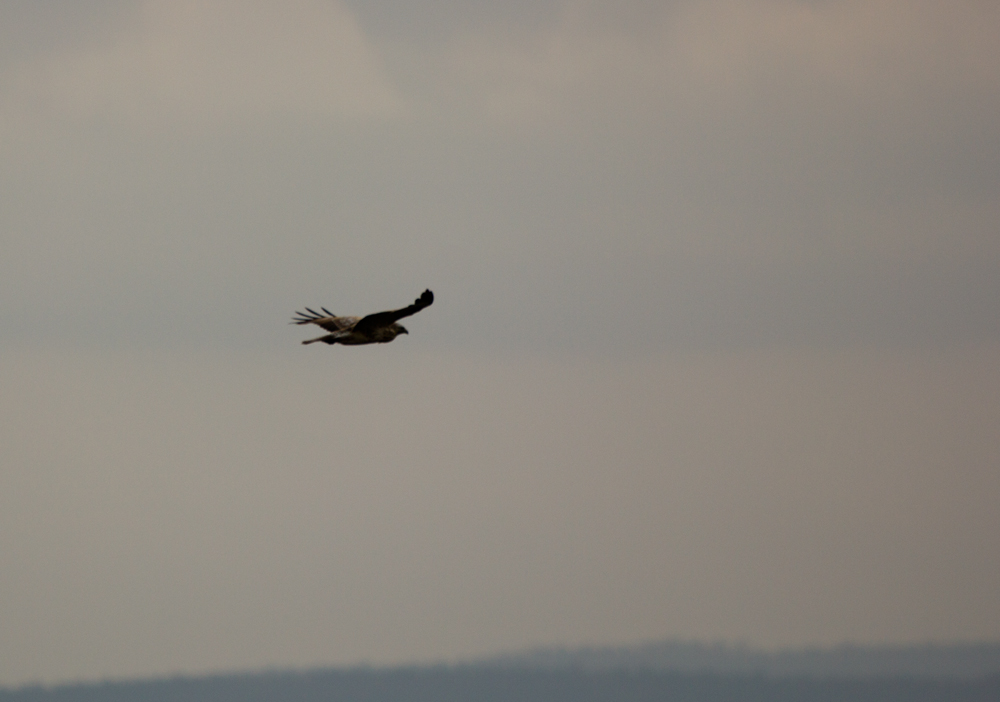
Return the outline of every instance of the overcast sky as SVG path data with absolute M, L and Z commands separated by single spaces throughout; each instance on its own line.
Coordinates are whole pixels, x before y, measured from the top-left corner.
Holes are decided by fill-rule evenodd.
M 519 1 L 435 0 L 403 6 L 383 0 L 0 0 L 0 684 L 292 666 L 453 660 L 538 645 L 620 644 L 668 637 L 777 646 L 1000 639 L 1000 52 L 1000 3 L 984 1 L 858 0 Z M 410 334 L 380 347 L 301 347 L 316 332 L 287 324 L 306 305 L 354 315 L 407 305 L 426 287 L 437 302 L 407 322 Z

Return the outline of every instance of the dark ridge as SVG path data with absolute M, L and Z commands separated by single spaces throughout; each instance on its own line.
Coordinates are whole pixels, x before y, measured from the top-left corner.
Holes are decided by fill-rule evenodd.
M 546 648 L 483 659 L 480 664 L 490 667 L 525 666 L 549 669 L 613 670 L 618 669 L 731 674 L 757 674 L 777 677 L 790 676 L 817 677 L 871 678 L 907 677 L 971 679 L 1000 674 L 1000 643 L 950 644 L 928 644 L 901 646 L 863 646 L 847 644 L 833 648 L 806 648 L 771 651 L 745 646 L 676 641 L 664 641 L 629 647 Z
M 645 702 L 669 700 L 676 702 L 993 702 L 1000 700 L 1000 675 L 973 680 L 892 678 L 858 679 L 671 673 L 646 670 L 583 671 L 462 666 L 417 668 L 325 670 L 298 672 L 279 672 L 69 685 L 49 688 L 33 687 L 0 691 L 0 702 L 256 702 Z

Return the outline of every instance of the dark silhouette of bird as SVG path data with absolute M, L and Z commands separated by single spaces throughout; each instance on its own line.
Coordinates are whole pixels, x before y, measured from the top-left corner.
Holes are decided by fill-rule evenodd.
M 306 307 L 306 312 L 297 312 L 292 323 L 300 325 L 307 324 L 315 324 L 331 333 L 314 339 L 304 340 L 303 344 L 322 342 L 328 344 L 358 345 L 391 342 L 398 334 L 408 334 L 407 329 L 396 322 L 400 319 L 414 314 L 431 305 L 434 300 L 433 293 L 427 288 L 412 305 L 399 309 L 370 314 L 364 317 L 348 316 L 336 316 L 324 307 L 321 307 L 326 316 Z

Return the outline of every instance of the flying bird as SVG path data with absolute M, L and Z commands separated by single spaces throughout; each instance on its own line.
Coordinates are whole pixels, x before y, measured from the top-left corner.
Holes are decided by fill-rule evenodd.
M 396 322 L 400 319 L 414 314 L 431 305 L 434 300 L 433 293 L 427 288 L 412 305 L 400 309 L 370 314 L 364 317 L 348 316 L 337 316 L 322 306 L 325 316 L 307 307 L 305 312 L 297 312 L 292 323 L 300 325 L 307 324 L 315 324 L 331 333 L 314 339 L 304 340 L 302 344 L 321 342 L 328 344 L 358 345 L 391 342 L 398 334 L 408 334 L 407 329 Z

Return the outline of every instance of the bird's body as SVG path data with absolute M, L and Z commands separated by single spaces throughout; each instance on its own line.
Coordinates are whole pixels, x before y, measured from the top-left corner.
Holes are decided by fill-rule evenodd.
M 303 345 L 321 341 L 326 344 L 359 345 L 375 343 L 389 343 L 400 334 L 409 334 L 403 326 L 396 323 L 398 319 L 415 314 L 433 303 L 434 297 L 430 290 L 426 290 L 412 305 L 405 308 L 372 314 L 363 317 L 334 315 L 325 308 L 321 307 L 326 317 L 306 307 L 307 312 L 296 312 L 298 316 L 293 318 L 293 324 L 315 324 L 331 333 L 320 337 L 303 341 Z

